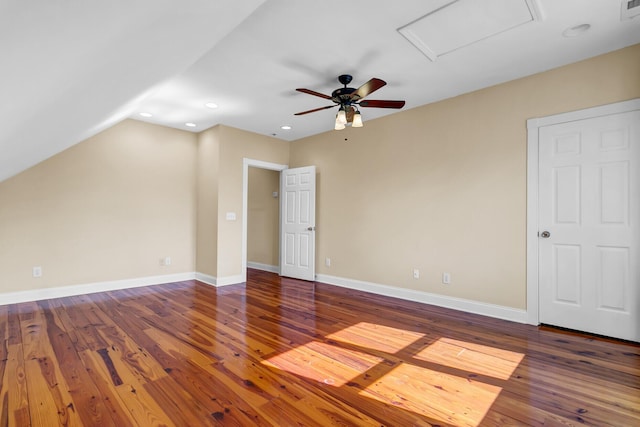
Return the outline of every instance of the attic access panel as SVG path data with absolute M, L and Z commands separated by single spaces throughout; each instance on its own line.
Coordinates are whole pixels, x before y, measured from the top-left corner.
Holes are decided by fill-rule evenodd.
M 540 13 L 535 0 L 451 0 L 436 2 L 434 9 L 426 15 L 397 30 L 402 35 L 432 61 L 436 61 L 439 57 L 487 38 L 541 18 Z

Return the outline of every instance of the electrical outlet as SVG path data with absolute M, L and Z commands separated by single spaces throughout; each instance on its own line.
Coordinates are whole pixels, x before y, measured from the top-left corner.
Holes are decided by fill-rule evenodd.
M 415 279 L 419 279 L 420 275 L 419 269 L 413 269 L 413 278 Z
M 164 265 L 167 266 L 171 265 L 171 257 L 165 257 L 164 260 Z
M 442 283 L 445 284 L 450 284 L 451 282 L 451 278 L 450 273 L 448 273 L 444 272 L 442 278 Z
M 325 266 L 330 267 L 331 265 L 331 259 L 327 257 L 326 259 L 325 257 Z
M 34 266 L 32 270 L 32 273 L 34 278 L 38 278 L 42 277 L 42 267 L 40 266 Z

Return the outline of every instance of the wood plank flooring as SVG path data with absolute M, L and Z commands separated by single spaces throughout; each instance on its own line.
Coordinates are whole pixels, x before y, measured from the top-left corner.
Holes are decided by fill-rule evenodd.
M 640 345 L 518 324 L 340 288 L 324 284 L 282 279 L 273 274 L 249 269 L 248 284 L 214 288 L 195 281 L 0 306 L 0 427 L 9 426 L 331 426 L 572 426 L 640 426 Z

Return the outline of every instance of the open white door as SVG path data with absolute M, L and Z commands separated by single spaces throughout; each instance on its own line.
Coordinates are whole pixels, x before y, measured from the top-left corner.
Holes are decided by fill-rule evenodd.
M 316 171 L 315 166 L 304 167 L 284 170 L 281 174 L 281 231 L 280 254 L 280 275 L 311 281 L 315 280 L 315 197 Z
M 640 110 L 540 127 L 539 132 L 539 285 L 540 322 L 640 342 Z

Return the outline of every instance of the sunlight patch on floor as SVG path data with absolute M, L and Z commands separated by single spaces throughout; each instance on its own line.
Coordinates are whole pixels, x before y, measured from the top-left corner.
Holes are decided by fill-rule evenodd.
M 362 322 L 348 327 L 326 336 L 327 338 L 336 340 L 361 347 L 382 351 L 387 353 L 394 354 L 418 340 L 424 337 L 424 334 L 372 323 Z
M 330 342 L 313 341 L 272 357 L 262 363 L 268 366 L 336 387 L 363 385 L 352 390 L 360 396 L 454 426 L 479 426 L 502 390 L 494 381 L 508 381 L 525 356 L 520 353 L 476 343 L 441 337 L 434 341 L 424 340 L 425 334 L 372 323 L 361 322 L 325 336 Z M 490 383 L 484 382 L 487 377 L 495 378 Z
M 357 351 L 346 349 L 320 342 L 314 341 L 272 357 L 262 362 L 263 364 L 323 383 L 338 387 L 342 386 L 383 361 L 383 358 Z
M 523 359 L 523 354 L 497 348 L 443 337 L 439 339 L 417 354 L 414 358 L 481 375 L 489 376 L 507 381 Z
M 410 364 L 402 363 L 358 394 L 426 417 L 434 418 L 455 426 L 478 426 L 500 393 L 501 387 L 470 381 L 465 378 L 415 366 Z

